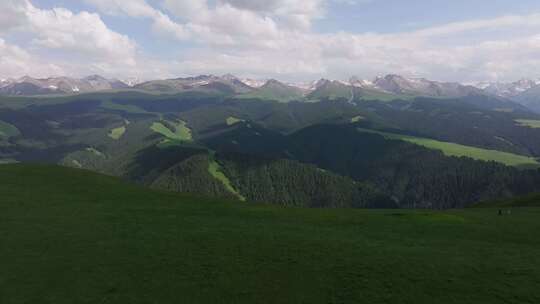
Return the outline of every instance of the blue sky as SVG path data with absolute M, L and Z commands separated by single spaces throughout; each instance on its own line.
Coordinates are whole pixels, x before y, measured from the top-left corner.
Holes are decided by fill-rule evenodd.
M 540 1 L 474 0 L 409 0 L 129 0 L 3 0 L 0 4 L 0 63 L 3 67 L 2 77 L 19 77 L 25 74 L 41 77 L 56 75 L 82 76 L 95 73 L 110 77 L 151 79 L 200 74 L 216 74 L 233 73 L 241 77 L 258 78 L 277 78 L 290 81 L 306 81 L 323 77 L 345 79 L 353 75 L 369 79 L 381 74 L 394 73 L 412 77 L 424 77 L 438 80 L 467 82 L 482 81 L 512 81 L 521 78 L 540 78 L 540 68 Z
M 517 1 L 507 0 L 396 0 L 377 1 L 375 0 L 365 4 L 351 5 L 343 3 L 332 3 L 328 11 L 328 18 L 316 24 L 318 30 L 327 32 L 343 30 L 353 32 L 369 32 L 390 33 L 424 28 L 454 22 L 497 17 L 512 14 L 526 14 L 532 11 L 540 11 L 540 1 L 530 0 L 521 0 Z

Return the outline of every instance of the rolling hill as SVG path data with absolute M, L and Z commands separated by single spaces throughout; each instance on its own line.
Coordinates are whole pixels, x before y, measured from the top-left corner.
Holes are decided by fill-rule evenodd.
M 515 209 L 511 216 L 497 216 L 497 209 L 472 209 L 441 212 L 394 210 L 330 210 L 286 208 L 149 190 L 124 183 L 118 179 L 81 170 L 39 165 L 0 165 L 1 216 L 0 232 L 2 271 L 0 283 L 0 301 L 5 304 L 35 302 L 48 303 L 145 303 L 149 302 L 168 303 L 389 303 L 534 303 L 540 301 L 536 289 L 540 276 L 540 247 L 533 231 L 540 229 L 540 209 Z

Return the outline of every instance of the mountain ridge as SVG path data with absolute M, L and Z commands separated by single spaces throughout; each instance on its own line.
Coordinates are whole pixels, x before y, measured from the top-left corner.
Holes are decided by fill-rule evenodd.
M 36 78 L 25 76 L 17 79 L 7 78 L 0 80 L 0 95 L 9 96 L 28 96 L 78 94 L 122 90 L 129 91 L 133 90 L 142 91 L 158 94 L 175 94 L 187 91 L 208 91 L 231 95 L 254 97 L 263 97 L 287 102 L 295 100 L 303 101 L 343 98 L 352 102 L 356 99 L 395 99 L 415 97 L 426 97 L 449 98 L 463 97 L 471 95 L 486 95 L 510 100 L 532 108 L 536 111 L 540 110 L 536 100 L 540 98 L 540 94 L 534 93 L 540 81 L 524 79 L 510 83 L 488 83 L 464 84 L 456 82 L 447 82 L 435 81 L 423 78 L 412 78 L 394 74 L 379 76 L 371 81 L 352 76 L 348 81 L 335 80 L 324 78 L 307 83 L 295 83 L 285 82 L 275 79 L 266 79 L 262 80 L 237 77 L 231 74 L 227 74 L 220 76 L 209 74 L 203 75 L 143 81 L 137 78 L 129 78 L 124 81 L 116 79 L 110 79 L 97 75 L 92 75 L 81 78 L 62 77 Z

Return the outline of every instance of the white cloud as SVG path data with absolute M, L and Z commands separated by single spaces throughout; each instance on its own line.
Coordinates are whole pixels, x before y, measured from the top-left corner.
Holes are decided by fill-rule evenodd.
M 0 33 L 7 31 L 20 26 L 24 23 L 24 7 L 20 5 L 20 1 L 14 0 L 4 0 L 0 2 Z
M 40 77 L 45 77 L 51 75 L 59 75 L 65 72 L 61 67 L 51 63 L 45 63 L 39 60 L 21 48 L 14 45 L 10 45 L 4 40 L 0 38 L 0 65 L 2 68 L 2 77 L 18 77 L 24 75 L 34 75 Z
M 112 31 L 104 24 L 99 15 L 86 12 L 82 12 L 75 14 L 68 10 L 60 8 L 56 8 L 51 10 L 42 10 L 30 5 L 26 11 L 27 23 L 30 29 L 36 36 L 34 42 L 44 47 L 66 51 L 70 51 L 90 57 L 108 60 L 112 60 L 126 64 L 134 64 L 134 60 L 136 45 L 126 36 Z
M 189 34 L 184 27 L 184 26 L 171 20 L 169 16 L 151 6 L 144 0 L 132 0 L 128 1 L 118 0 L 84 0 L 89 4 L 93 5 L 103 13 L 112 15 L 123 14 L 131 17 L 140 18 L 148 18 L 154 21 L 152 27 L 154 31 L 160 35 L 165 35 L 180 40 L 184 40 L 188 38 Z
M 389 34 L 340 32 L 323 34 L 315 32 L 310 25 L 319 18 L 324 18 L 327 4 L 331 1 L 352 4 L 366 3 L 370 1 L 324 0 L 214 0 L 161 0 L 162 7 L 152 6 L 144 0 L 85 0 L 106 14 L 150 19 L 154 33 L 183 42 L 176 61 L 149 59 L 139 52 L 136 45 L 128 36 L 109 30 L 97 13 L 74 13 L 65 9 L 43 10 L 30 5 L 25 9 L 26 25 L 34 35 L 35 44 L 44 48 L 79 54 L 79 59 L 69 64 L 58 62 L 65 71 L 100 72 L 114 75 L 133 73 L 149 78 L 202 73 L 237 73 L 242 75 L 283 78 L 287 80 L 311 79 L 320 77 L 345 78 L 351 75 L 370 77 L 384 73 L 395 73 L 439 79 L 469 81 L 489 79 L 508 80 L 523 77 L 539 77 L 535 74 L 540 68 L 540 14 L 519 15 L 444 24 L 420 30 Z M 13 9 L 13 0 L 8 0 L 3 5 Z
M 10 34 L 10 30 L 17 29 L 17 35 L 12 35 L 20 38 L 20 33 L 24 34 L 26 49 L 8 43 L 5 38 L 0 38 L 2 43 L 2 51 L 0 59 L 2 63 L 2 73 L 11 76 L 20 76 L 26 74 L 45 76 L 45 74 L 54 75 L 65 73 L 76 73 L 85 69 L 89 70 L 101 65 L 116 65 L 120 69 L 134 68 L 136 66 L 137 44 L 125 35 L 110 30 L 96 13 L 83 12 L 75 13 L 63 8 L 41 9 L 34 6 L 31 2 L 26 0 L 14 1 L 9 0 L 0 4 L 0 9 L 11 10 L 8 14 L 17 16 L 17 20 L 9 29 L 6 25 L 6 35 Z

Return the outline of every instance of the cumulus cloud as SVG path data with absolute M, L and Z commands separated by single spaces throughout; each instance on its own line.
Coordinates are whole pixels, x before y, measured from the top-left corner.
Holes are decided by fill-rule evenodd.
M 4 40 L 0 38 L 0 65 L 2 68 L 2 77 L 18 77 L 22 75 L 34 75 L 40 77 L 45 77 L 51 75 L 59 75 L 65 72 L 62 68 L 54 64 L 44 62 L 33 56 L 23 49 L 17 46 L 9 44 Z
M 7 31 L 20 26 L 24 23 L 24 6 L 20 6 L 20 1 L 14 0 L 7 0 L 0 2 L 0 33 Z
M 126 15 L 134 20 L 145 19 L 150 20 L 153 32 L 172 41 L 181 41 L 182 47 L 175 60 L 149 59 L 134 41 L 125 35 L 110 30 L 97 13 L 83 12 L 76 13 L 60 8 L 49 10 L 37 8 L 28 1 L 4 0 L 0 6 L 0 24 L 5 23 L 6 31 L 16 28 L 24 28 L 33 34 L 33 46 L 80 55 L 79 59 L 69 63 L 58 62 L 64 71 L 101 72 L 114 75 L 134 73 L 151 78 L 203 73 L 235 73 L 252 77 L 272 77 L 295 80 L 329 77 L 343 79 L 353 75 L 369 78 L 378 74 L 395 73 L 445 80 L 509 80 L 522 77 L 535 77 L 540 65 L 540 14 L 518 15 L 450 23 L 413 31 L 386 34 L 337 32 L 333 33 L 317 33 L 311 25 L 324 16 L 330 1 L 354 6 L 371 0 L 181 0 L 161 0 L 150 3 L 144 0 L 85 0 L 100 12 L 111 16 Z M 23 63 L 30 54 L 19 48 L 19 56 L 12 47 L 8 55 L 11 59 L 10 67 Z M 2 19 L 2 11 L 8 10 L 24 18 Z
M 183 25 L 173 21 L 169 16 L 151 6 L 144 0 L 132 0 L 128 1 L 116 0 L 84 0 L 89 4 L 93 5 L 103 13 L 112 15 L 123 14 L 131 17 L 140 18 L 147 18 L 153 20 L 153 28 L 156 33 L 169 36 L 181 40 L 187 39 L 189 36 Z
M 42 10 L 30 5 L 29 5 L 26 11 L 27 23 L 30 30 L 37 36 L 34 40 L 35 43 L 48 48 L 59 49 L 65 51 L 72 51 L 93 58 L 112 60 L 126 64 L 134 64 L 135 43 L 126 36 L 112 31 L 104 24 L 99 15 L 86 12 L 75 14 L 68 10 L 60 8 L 56 8 L 51 10 Z
M 58 75 L 64 73 L 72 73 L 84 67 L 88 69 L 101 65 L 113 63 L 119 67 L 132 67 L 136 66 L 137 47 L 136 43 L 125 35 L 110 30 L 102 20 L 98 14 L 83 11 L 78 13 L 62 8 L 42 9 L 34 6 L 30 1 L 24 0 L 13 1 L 8 0 L 0 4 L 0 11 L 8 15 L 16 16 L 16 21 L 1 18 L 6 34 L 11 30 L 15 29 L 25 37 L 29 38 L 24 49 L 15 45 L 8 43 L 5 38 L 1 38 L 1 58 L 3 76 L 20 76 L 24 74 L 39 75 Z M 9 23 L 6 27 L 5 23 Z

